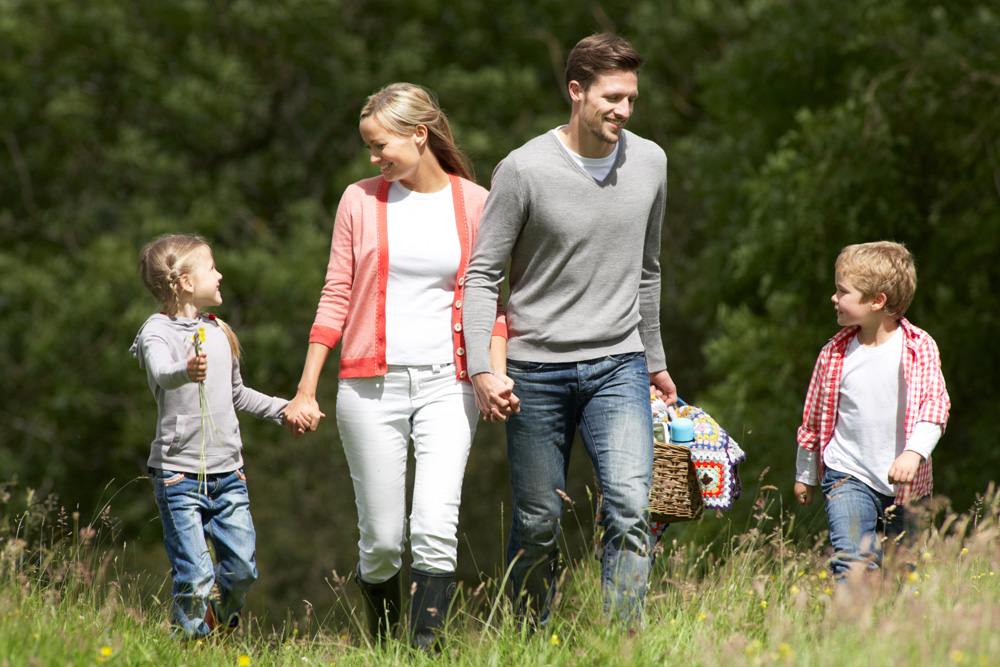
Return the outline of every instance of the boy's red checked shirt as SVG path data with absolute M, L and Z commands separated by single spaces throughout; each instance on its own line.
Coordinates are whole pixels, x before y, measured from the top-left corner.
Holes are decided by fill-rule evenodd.
M 902 359 L 906 389 L 905 437 L 908 442 L 916 423 L 923 422 L 939 424 L 943 429 L 947 421 L 950 408 L 950 400 L 941 371 L 938 346 L 930 335 L 901 318 L 899 324 L 904 334 Z M 820 352 L 812 376 L 806 398 L 803 420 L 797 435 L 799 446 L 809 451 L 818 451 L 819 478 L 822 477 L 823 453 L 833 437 L 838 413 L 843 366 L 846 350 L 857 334 L 859 327 L 853 326 L 844 329 L 834 336 Z M 928 495 L 932 488 L 932 471 L 931 458 L 919 466 L 912 483 L 899 486 L 895 500 L 899 504 Z

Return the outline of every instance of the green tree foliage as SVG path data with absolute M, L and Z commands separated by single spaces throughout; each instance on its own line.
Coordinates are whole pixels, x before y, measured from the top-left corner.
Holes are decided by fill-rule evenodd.
M 736 422 L 755 426 L 754 440 L 774 452 L 773 462 L 787 479 L 793 462 L 794 434 L 812 364 L 820 347 L 837 330 L 831 304 L 834 259 L 843 245 L 886 238 L 905 242 L 916 258 L 920 285 L 908 316 L 938 340 L 955 410 L 935 468 L 939 491 L 966 505 L 993 475 L 997 460 L 990 434 L 999 403 L 991 371 L 997 364 L 997 352 L 987 343 L 1000 334 L 997 322 L 999 272 L 995 259 L 1000 235 L 1000 117 L 1000 14 L 985 3 L 863 2 L 825 3 L 763 3 L 741 38 L 701 71 L 706 120 L 689 138 L 686 147 L 697 174 L 692 184 L 707 208 L 702 231 L 709 239 L 703 259 L 719 270 L 717 280 L 699 283 L 700 294 L 690 305 L 701 309 L 715 302 L 718 331 L 706 347 L 706 359 L 721 379 L 709 394 Z
M 357 114 L 366 95 L 389 81 L 412 80 L 436 90 L 483 183 L 506 152 L 568 118 L 562 68 L 567 50 L 583 35 L 609 29 L 626 35 L 647 58 L 632 129 L 663 144 L 670 156 L 670 198 L 664 246 L 664 335 L 682 395 L 704 405 L 748 445 L 747 477 L 772 464 L 790 481 L 795 430 L 814 355 L 835 329 L 829 303 L 833 259 L 843 244 L 888 237 L 906 241 L 917 257 L 921 284 L 911 315 L 939 340 L 956 409 L 937 470 L 940 491 L 967 500 L 996 466 L 987 430 L 998 400 L 991 376 L 995 353 L 983 343 L 997 334 L 998 136 L 998 13 L 986 3 L 760 0 L 736 3 L 727 0 L 463 3 L 440 0 L 312 0 L 129 3 L 116 1 L 5 0 L 0 7 L 0 472 L 93 512 L 115 492 L 114 508 L 131 534 L 158 548 L 159 529 L 146 484 L 125 484 L 142 474 L 156 414 L 144 377 L 127 350 L 143 320 L 158 307 L 143 292 L 134 268 L 139 247 L 161 232 L 196 232 L 209 239 L 224 277 L 222 316 L 233 324 L 244 345 L 247 384 L 279 396 L 293 394 L 327 261 L 333 211 L 346 184 L 373 174 L 357 134 Z M 319 389 L 328 418 L 317 435 L 296 441 L 270 423 L 243 421 L 263 577 L 259 588 L 276 607 L 322 597 L 330 571 L 349 572 L 356 560 L 356 514 L 335 423 L 335 356 Z M 502 557 L 501 505 L 509 502 L 502 428 L 482 426 L 470 462 L 462 515 L 464 576 L 493 572 Z M 587 458 L 579 451 L 570 490 L 586 527 Z

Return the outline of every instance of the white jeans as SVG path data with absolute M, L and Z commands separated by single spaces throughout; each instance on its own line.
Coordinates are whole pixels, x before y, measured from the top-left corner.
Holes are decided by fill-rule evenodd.
M 410 536 L 413 566 L 429 573 L 455 572 L 457 559 L 457 526 L 464 473 L 479 415 L 471 384 L 457 381 L 454 364 L 427 366 L 389 366 L 385 377 L 340 379 L 336 407 L 337 421 L 353 481 L 359 518 L 360 573 L 365 582 L 380 583 L 392 577 L 401 567 L 406 529 L 406 474 L 408 443 L 412 437 L 416 464 L 410 525 Z

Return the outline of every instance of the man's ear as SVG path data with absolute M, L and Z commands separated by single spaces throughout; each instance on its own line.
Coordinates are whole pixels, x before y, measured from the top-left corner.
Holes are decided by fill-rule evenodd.
M 873 298 L 871 303 L 871 307 L 873 311 L 879 311 L 885 308 L 887 300 L 885 293 L 877 293 Z
M 572 102 L 579 102 L 582 98 L 584 90 L 580 83 L 575 80 L 571 80 L 568 85 L 568 91 Z

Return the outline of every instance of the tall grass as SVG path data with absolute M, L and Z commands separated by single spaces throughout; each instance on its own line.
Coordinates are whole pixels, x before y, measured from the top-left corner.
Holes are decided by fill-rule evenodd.
M 485 573 L 479 585 L 460 590 L 448 628 L 446 652 L 439 657 L 413 653 L 402 641 L 374 647 L 363 637 L 358 619 L 343 628 L 310 615 L 247 619 L 242 631 L 224 640 L 181 642 L 171 637 L 167 612 L 171 583 L 163 578 L 127 573 L 128 545 L 120 541 L 108 510 L 86 520 L 12 483 L 0 486 L 0 665 L 168 664 L 173 665 L 351 665 L 385 664 L 526 665 L 719 665 L 1000 665 L 1000 543 L 1000 496 L 991 484 L 968 513 L 927 510 L 926 528 L 901 545 L 887 544 L 885 568 L 837 587 L 827 575 L 825 536 L 797 538 L 794 516 L 784 512 L 776 488 L 761 484 L 751 525 L 732 529 L 701 546 L 670 538 L 656 560 L 647 601 L 646 629 L 631 634 L 602 617 L 598 562 L 586 555 L 567 563 L 551 624 L 533 633 L 516 623 L 503 590 L 504 572 Z M 329 591 L 350 612 L 354 595 L 346 579 L 332 576 Z

